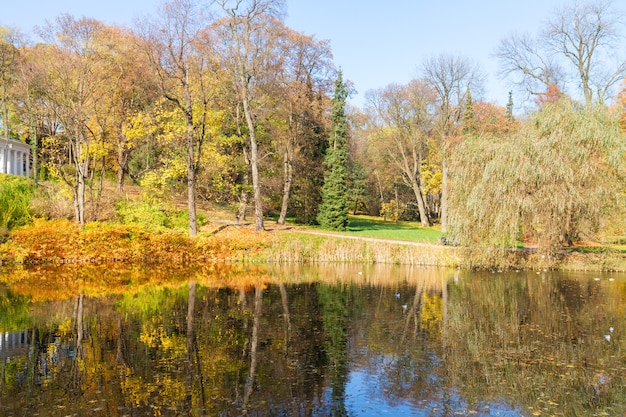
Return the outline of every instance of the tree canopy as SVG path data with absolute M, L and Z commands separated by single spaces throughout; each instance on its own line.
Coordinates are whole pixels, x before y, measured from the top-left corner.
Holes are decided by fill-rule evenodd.
M 560 246 L 586 239 L 600 240 L 625 232 L 620 222 L 624 192 L 624 134 L 626 123 L 626 65 L 614 51 L 621 40 L 616 29 L 622 22 L 614 3 L 605 0 L 567 4 L 550 16 L 537 35 L 516 35 L 503 39 L 496 51 L 503 77 L 535 97 L 529 102 L 511 91 L 505 107 L 483 100 L 484 71 L 469 57 L 441 53 L 421 60 L 414 79 L 367 92 L 364 108 L 353 108 L 347 101 L 352 87 L 348 76 L 335 69 L 330 43 L 288 28 L 283 0 L 221 0 L 207 4 L 184 0 L 165 1 L 155 16 L 137 21 L 134 27 L 112 26 L 91 18 L 62 15 L 37 30 L 42 42 L 29 45 L 18 32 L 0 27 L 0 115 L 2 135 L 30 143 L 35 176 L 56 182 L 57 197 L 71 196 L 71 203 L 54 215 L 73 218 L 82 225 L 91 220 L 131 219 L 136 217 L 123 195 L 126 183 L 142 186 L 141 202 L 134 209 L 162 218 L 183 205 L 190 236 L 196 235 L 202 225 L 195 208 L 199 201 L 226 207 L 240 225 L 252 213 L 254 229 L 263 230 L 270 215 L 283 225 L 289 220 L 340 230 L 348 226 L 347 210 L 418 222 L 424 227 L 437 227 L 453 242 L 476 249 L 475 253 L 501 257 L 524 241 L 552 256 Z M 116 182 L 115 210 L 104 209 L 106 179 Z
M 331 124 L 329 141 L 324 162 L 325 167 L 324 184 L 322 188 L 322 201 L 317 218 L 322 227 L 334 230 L 345 230 L 348 225 L 347 180 L 347 152 L 348 126 L 345 109 L 348 92 L 340 71 L 335 84 L 335 91 L 332 102 Z
M 524 239 L 536 244 L 546 255 L 554 255 L 557 249 L 574 241 L 595 238 L 605 216 L 621 207 L 625 182 L 623 159 L 626 152 L 626 139 L 618 124 L 617 114 L 602 107 L 585 107 L 568 98 L 564 98 L 556 102 L 547 104 L 519 129 L 507 134 L 495 135 L 489 132 L 471 135 L 459 145 L 458 153 L 452 162 L 451 225 L 450 235 L 460 244 L 472 248 L 482 256 L 501 257 Z

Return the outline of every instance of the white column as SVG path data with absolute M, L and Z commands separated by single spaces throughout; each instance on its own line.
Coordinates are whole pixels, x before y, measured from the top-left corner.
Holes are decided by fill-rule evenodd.
M 17 149 L 13 149 L 12 151 L 11 162 L 12 165 L 11 170 L 11 174 L 16 175 L 17 171 Z
M 6 159 L 5 157 L 6 151 L 4 147 L 4 145 L 0 145 L 0 173 L 5 173 L 6 171 Z
M 26 177 L 30 177 L 30 153 L 28 152 L 26 153 L 25 154 L 26 158 L 25 159 L 25 173 Z
M 9 173 L 15 175 L 17 166 L 16 161 L 16 151 L 15 149 L 11 149 L 10 151 L 10 155 L 9 160 L 11 165 Z
M 12 152 L 13 152 L 11 148 L 8 148 L 6 154 L 6 173 L 8 174 L 12 174 L 13 172 L 13 161 Z
M 15 160 L 16 164 L 16 170 L 15 174 L 21 176 L 23 175 L 23 154 L 21 150 L 16 150 L 16 156 Z

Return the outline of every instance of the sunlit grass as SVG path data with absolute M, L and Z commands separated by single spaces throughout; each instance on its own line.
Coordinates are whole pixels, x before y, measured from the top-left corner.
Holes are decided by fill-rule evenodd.
M 420 242 L 435 243 L 439 241 L 442 235 L 438 227 L 423 228 L 419 222 L 401 222 L 395 223 L 391 221 L 384 221 L 378 217 L 360 215 L 358 216 L 349 216 L 349 221 L 348 230 L 342 233 L 349 235 L 382 239 Z M 313 230 L 325 231 L 325 230 L 315 226 Z
M 603 246 L 579 246 L 571 248 L 571 251 L 582 253 L 626 253 L 626 245 L 605 245 Z
M 374 217 L 364 216 L 351 216 L 348 228 L 349 233 L 361 236 L 385 239 L 415 241 L 436 242 L 441 238 L 442 234 L 438 227 L 423 228 L 420 223 L 414 222 L 402 222 L 396 223 L 389 221 L 384 221 Z

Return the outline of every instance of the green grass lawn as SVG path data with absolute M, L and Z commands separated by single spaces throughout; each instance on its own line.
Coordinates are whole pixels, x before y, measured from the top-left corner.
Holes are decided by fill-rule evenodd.
M 434 227 L 428 228 L 422 228 L 419 222 L 403 222 L 395 223 L 391 221 L 384 221 L 380 218 L 369 216 L 349 216 L 349 221 L 348 230 L 344 234 L 384 239 L 425 242 L 436 243 L 441 238 L 442 234 L 439 229 Z M 317 227 L 314 228 L 317 230 L 324 230 Z

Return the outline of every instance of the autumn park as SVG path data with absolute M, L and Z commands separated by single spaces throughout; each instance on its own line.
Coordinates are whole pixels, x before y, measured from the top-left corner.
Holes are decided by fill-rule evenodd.
M 354 83 L 333 57 L 332 42 L 293 30 L 284 23 L 288 4 L 281 0 L 166 0 L 130 25 L 106 24 L 94 18 L 60 14 L 27 33 L 0 27 L 0 416 L 106 416 L 304 415 L 315 416 L 392 415 L 625 416 L 626 410 L 626 218 L 626 21 L 617 1 L 567 2 L 545 17 L 538 33 L 504 34 L 492 53 L 502 79 L 511 86 L 505 107 L 484 99 L 486 74 L 471 56 L 442 53 L 416 59 L 415 78 L 364 92 L 364 105 L 351 105 Z

